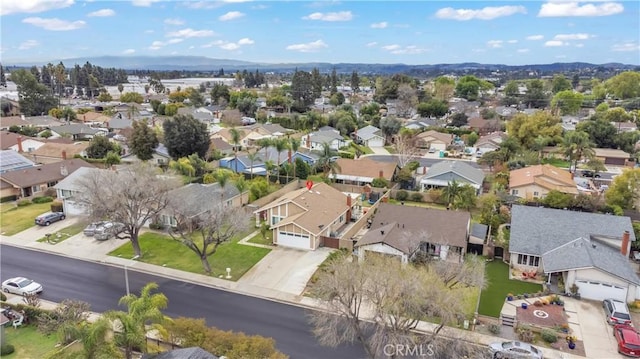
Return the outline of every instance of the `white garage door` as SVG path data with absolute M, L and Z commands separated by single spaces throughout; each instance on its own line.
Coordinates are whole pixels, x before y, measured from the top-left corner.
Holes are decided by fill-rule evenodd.
M 307 235 L 295 234 L 283 232 L 278 232 L 277 244 L 280 246 L 284 246 L 302 249 L 307 249 L 307 250 L 311 249 L 310 244 L 309 236 Z
M 371 147 L 383 147 L 384 145 L 384 140 L 381 138 L 373 138 L 368 141 L 368 146 Z
M 579 288 L 579 295 L 583 298 L 601 301 L 607 298 L 611 298 L 626 302 L 628 288 L 594 281 L 576 280 L 576 284 Z

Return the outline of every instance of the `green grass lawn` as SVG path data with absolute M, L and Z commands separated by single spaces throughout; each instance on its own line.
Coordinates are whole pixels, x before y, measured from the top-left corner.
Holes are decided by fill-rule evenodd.
M 395 154 L 396 152 L 395 147 L 393 146 L 384 146 L 385 149 L 391 154 Z
M 509 280 L 509 265 L 499 260 L 495 260 L 486 263 L 486 278 L 488 282 L 488 286 L 481 292 L 479 308 L 478 310 L 479 314 L 498 318 L 506 297 L 510 293 L 515 294 L 534 293 L 542 291 L 542 285 L 518 280 Z
M 50 211 L 51 207 L 51 203 L 31 204 L 17 208 L 16 205 L 11 203 L 4 203 L 0 205 L 0 225 L 3 236 L 4 235 L 10 236 L 23 231 L 35 225 L 34 218 L 43 213 Z
M 170 268 L 201 274 L 205 274 L 200 259 L 195 253 L 179 242 L 166 235 L 148 232 L 141 235 L 139 239 L 142 255 L 139 261 L 157 265 L 165 265 Z M 231 268 L 232 280 L 237 280 L 265 256 L 269 253 L 270 249 L 244 245 L 236 243 L 249 233 L 243 233 L 234 238 L 231 242 L 225 243 L 219 246 L 215 254 L 209 257 L 213 276 L 226 275 L 226 268 Z M 132 245 L 128 242 L 113 251 L 108 255 L 129 258 L 134 257 Z
M 565 160 L 560 159 L 553 157 L 550 158 L 542 159 L 542 163 L 547 164 L 548 164 L 561 168 L 569 168 L 570 166 L 570 162 Z
M 257 244 L 268 245 L 273 245 L 273 241 L 272 238 L 273 231 L 269 230 L 266 235 L 264 240 L 261 233 L 258 230 L 258 233 L 250 239 L 249 238 L 248 242 Z
M 54 350 L 58 339 L 54 335 L 46 336 L 38 332 L 35 325 L 26 325 L 17 328 L 9 327 L 4 328 L 5 343 L 13 345 L 15 349 L 14 353 L 4 356 L 3 354 L 2 358 L 12 359 L 33 358 L 41 358 L 46 356 L 46 354 Z
M 87 223 L 83 221 L 64 228 L 59 231 L 52 234 L 50 244 L 56 244 L 61 242 L 83 231 L 87 224 Z M 39 239 L 38 238 L 37 242 L 46 242 L 48 238 L 43 237 Z

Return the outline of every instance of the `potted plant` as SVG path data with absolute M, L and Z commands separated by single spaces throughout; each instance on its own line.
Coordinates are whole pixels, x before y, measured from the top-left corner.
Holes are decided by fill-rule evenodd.
M 561 331 L 564 333 L 568 333 L 569 331 L 569 327 L 568 323 L 563 323 L 560 328 L 560 332 Z
M 521 307 L 522 309 L 526 309 L 528 308 L 528 304 L 526 302 L 522 302 L 524 303 L 521 303 Z
M 567 340 L 569 349 L 575 349 L 576 345 L 577 338 L 575 336 L 571 335 L 570 335 L 565 339 Z
M 508 301 L 512 301 L 514 298 L 513 294 L 512 293 L 508 293 L 507 295 L 507 299 Z

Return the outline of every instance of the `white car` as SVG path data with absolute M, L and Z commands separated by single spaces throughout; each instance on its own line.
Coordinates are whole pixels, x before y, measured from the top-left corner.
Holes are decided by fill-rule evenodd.
M 543 359 L 543 354 L 539 349 L 527 343 L 518 341 L 509 341 L 507 342 L 498 342 L 490 344 L 489 348 L 492 358 L 499 359 Z
M 7 293 L 11 293 L 20 295 L 39 294 L 43 291 L 42 286 L 38 283 L 30 279 L 23 277 L 16 277 L 4 281 L 2 284 L 2 290 Z

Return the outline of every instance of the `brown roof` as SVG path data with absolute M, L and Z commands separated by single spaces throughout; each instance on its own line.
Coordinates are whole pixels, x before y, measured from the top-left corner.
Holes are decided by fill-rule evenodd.
M 229 151 L 233 149 L 233 146 L 221 138 L 211 138 L 210 142 L 211 148 L 213 148 L 223 152 Z
M 5 128 L 7 128 L 15 125 L 20 126 L 29 126 L 30 124 L 27 120 L 23 120 L 21 116 L 1 116 L 0 119 L 0 127 Z
M 1 149 L 7 149 L 12 146 L 17 144 L 17 140 L 21 135 L 14 133 L 6 131 L 0 131 L 0 143 Z
M 336 159 L 336 161 L 339 167 L 338 174 L 342 175 L 358 177 L 379 178 L 382 170 L 382 177 L 389 181 L 391 181 L 398 165 L 395 163 L 382 162 L 371 160 L 365 157 L 356 160 L 343 158 Z
M 58 182 L 81 167 L 89 167 L 94 168 L 93 165 L 81 159 L 71 159 L 64 161 L 48 164 L 22 169 L 7 172 L 0 174 L 0 179 L 17 187 L 25 187 L 52 182 Z M 65 175 L 62 174 L 62 167 L 66 168 L 67 174 Z
M 469 211 L 451 211 L 420 207 L 396 205 L 381 202 L 376 213 L 372 219 L 371 229 L 357 242 L 356 246 L 360 246 L 378 243 L 384 243 L 407 254 L 416 249 L 420 242 L 426 242 L 445 245 L 449 245 L 466 248 L 470 219 Z
M 447 145 L 451 144 L 453 140 L 453 135 L 451 134 L 444 133 L 433 130 L 429 130 L 418 134 L 416 138 L 420 140 L 425 141 L 432 142 L 428 140 L 431 138 Z
M 567 171 L 548 164 L 543 165 L 537 165 L 510 171 L 509 188 L 515 188 L 528 185 L 535 184 L 550 190 L 556 190 L 567 193 L 577 194 L 577 189 L 573 179 L 571 173 Z
M 110 120 L 111 118 L 101 113 L 91 111 L 86 113 L 77 115 L 78 119 L 82 121 L 83 122 L 106 122 Z
M 62 152 L 65 151 L 67 158 L 71 158 L 78 154 L 80 154 L 88 148 L 90 144 L 89 142 L 63 143 L 48 142 L 39 148 L 29 153 L 29 155 L 58 158 L 62 158 Z
M 630 159 L 631 155 L 622 150 L 615 149 L 601 148 L 594 148 L 595 156 L 598 157 L 619 158 Z
M 325 183 L 318 183 L 313 186 L 311 191 L 304 188 L 285 194 L 277 200 L 255 211 L 260 212 L 287 203 L 294 205 L 306 210 L 302 213 L 285 218 L 271 228 L 276 228 L 291 223 L 295 224 L 311 233 L 316 234 L 323 230 L 342 215 L 348 210 L 347 201 L 347 196 L 338 190 Z
M 470 128 L 474 129 L 493 128 L 500 128 L 500 121 L 496 119 L 492 120 L 486 120 L 480 117 L 473 117 L 468 120 L 468 124 Z

